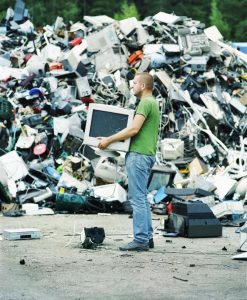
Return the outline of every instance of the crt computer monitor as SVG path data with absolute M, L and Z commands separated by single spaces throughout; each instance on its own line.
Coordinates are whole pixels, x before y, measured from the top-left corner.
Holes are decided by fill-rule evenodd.
M 170 187 L 173 183 L 174 178 L 176 174 L 176 171 L 172 169 L 162 165 L 154 165 L 152 169 L 151 170 L 150 175 L 148 181 L 147 187 L 149 192 L 154 191 L 152 190 L 157 190 L 161 187 L 163 186 L 166 187 Z
M 109 105 L 103 104 L 99 104 L 91 103 L 89 106 L 84 137 L 84 144 L 97 147 L 100 141 L 97 137 L 106 137 L 114 134 L 131 125 L 133 120 L 134 114 L 134 110 L 127 109 L 120 107 Z M 106 150 L 124 151 L 128 151 L 130 142 L 130 138 L 122 141 L 110 144 Z

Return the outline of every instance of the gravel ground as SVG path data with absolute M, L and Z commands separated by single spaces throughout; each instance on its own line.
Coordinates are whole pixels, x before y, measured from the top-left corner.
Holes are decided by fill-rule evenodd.
M 156 229 L 154 238 L 155 248 L 147 252 L 136 253 L 118 251 L 119 246 L 131 241 L 132 221 L 127 215 L 64 215 L 60 214 L 51 216 L 28 216 L 15 218 L 0 216 L 0 231 L 9 228 L 39 228 L 44 236 L 38 240 L 6 241 L 0 234 L 1 264 L 0 298 L 5 300 L 16 299 L 44 299 L 48 300 L 53 299 L 153 299 L 220 299 L 247 300 L 247 261 L 231 260 L 232 255 L 236 254 L 239 246 L 239 235 L 235 233 L 236 228 L 230 227 L 223 227 L 223 236 L 219 238 L 203 238 L 191 239 L 179 237 L 175 238 L 162 237 L 162 216 L 153 215 L 154 225 Z M 104 227 L 106 235 L 103 245 L 94 250 L 88 250 L 81 248 L 80 233 L 84 227 L 96 227 Z M 24 260 L 25 264 L 20 264 L 20 260 Z

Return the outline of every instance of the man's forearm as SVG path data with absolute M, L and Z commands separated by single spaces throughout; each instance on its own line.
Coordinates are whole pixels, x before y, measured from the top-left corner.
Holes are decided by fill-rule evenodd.
M 141 115 L 136 115 L 131 126 L 126 128 L 115 134 L 108 137 L 102 138 L 98 146 L 100 149 L 104 149 L 106 148 L 112 143 L 119 141 L 125 140 L 136 135 L 139 131 L 144 123 L 145 117 Z
M 108 137 L 110 144 L 111 143 L 119 141 L 125 140 L 137 134 L 138 133 L 137 129 L 130 127 L 131 128 L 126 128 L 117 133 L 113 135 Z

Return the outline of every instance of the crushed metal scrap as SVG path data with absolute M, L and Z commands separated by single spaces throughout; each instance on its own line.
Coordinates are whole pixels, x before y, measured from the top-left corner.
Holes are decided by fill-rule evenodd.
M 1 168 L 0 183 L 2 210 L 5 215 L 41 214 L 46 207 L 61 212 L 132 212 L 126 197 L 127 178 L 124 166 L 124 152 L 113 158 L 99 156 L 93 147 L 83 144 L 88 108 L 91 102 L 134 109 L 137 100 L 131 93 L 131 83 L 136 72 L 151 72 L 155 81 L 154 93 L 160 106 L 161 116 L 156 170 L 162 180 L 150 179 L 149 190 L 149 199 L 154 212 L 161 214 L 172 213 L 171 204 L 177 201 L 199 200 L 211 208 L 216 217 L 228 224 L 244 223 L 244 205 L 247 199 L 247 55 L 231 47 L 215 26 L 207 28 L 199 21 L 162 12 L 138 22 L 134 17 L 120 21 L 104 16 L 84 16 L 83 21 L 68 25 L 59 16 L 54 24 L 35 29 L 23 2 L 17 0 L 15 9 L 8 9 L 5 21 L 0 26 L 0 163 Z

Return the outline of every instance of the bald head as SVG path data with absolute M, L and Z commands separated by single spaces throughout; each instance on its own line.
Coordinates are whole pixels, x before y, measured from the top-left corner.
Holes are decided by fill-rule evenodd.
M 139 78 L 137 79 L 143 84 L 145 84 L 145 89 L 151 91 L 153 90 L 153 78 L 149 73 L 145 72 L 141 73 L 138 73 L 134 76 Z
M 152 95 L 153 85 L 153 77 L 148 73 L 137 73 L 134 78 L 133 82 L 133 86 L 132 91 L 133 89 L 133 94 L 141 99 L 147 96 L 148 96 Z

